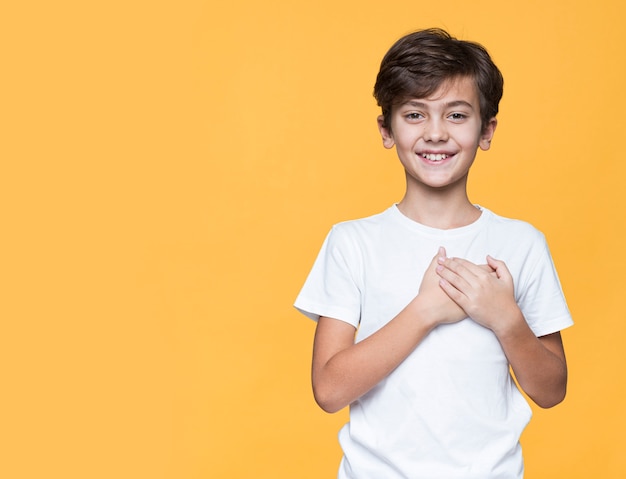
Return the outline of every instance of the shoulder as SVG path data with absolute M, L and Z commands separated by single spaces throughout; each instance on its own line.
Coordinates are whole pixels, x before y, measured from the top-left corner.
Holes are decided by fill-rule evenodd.
M 336 241 L 360 241 L 366 239 L 371 239 L 376 236 L 379 232 L 383 231 L 391 220 L 391 208 L 380 213 L 362 218 L 344 221 L 333 225 L 329 234 L 329 238 L 333 238 Z
M 390 209 L 368 217 L 344 221 L 333 225 L 326 238 L 323 250 L 337 258 L 341 257 L 346 264 L 359 265 L 368 260 L 372 255 L 376 255 L 386 243 L 385 238 L 389 233 Z
M 545 243 L 545 236 L 540 230 L 528 222 L 518 219 L 510 218 L 499 215 L 485 208 L 482 208 L 488 217 L 487 225 L 490 231 L 494 234 L 500 235 L 504 238 L 518 243 L 526 242 L 535 243 Z

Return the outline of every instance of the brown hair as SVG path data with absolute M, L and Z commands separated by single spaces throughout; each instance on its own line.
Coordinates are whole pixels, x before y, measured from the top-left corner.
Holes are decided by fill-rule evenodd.
M 416 98 L 425 98 L 434 93 L 444 82 L 461 77 L 468 77 L 474 79 L 479 95 L 481 120 L 483 129 L 491 119 L 497 115 L 499 102 L 503 92 L 503 76 L 490 57 L 487 51 L 482 45 L 473 42 L 458 40 L 442 29 L 427 29 L 414 32 L 401 38 L 391 47 L 382 60 L 374 89 L 374 96 L 382 110 L 384 127 L 390 128 L 391 113 L 392 107 L 411 97 Z

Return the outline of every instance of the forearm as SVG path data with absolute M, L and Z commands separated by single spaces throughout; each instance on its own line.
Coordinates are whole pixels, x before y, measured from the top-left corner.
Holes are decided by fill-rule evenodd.
M 440 285 L 449 297 L 462 307 L 470 318 L 479 324 L 493 331 L 498 338 L 519 383 L 523 390 L 541 407 L 551 407 L 564 400 L 567 383 L 567 369 L 564 351 L 559 333 L 537 338 L 528 325 L 514 297 L 514 288 L 512 276 L 503 262 L 488 256 L 487 263 L 491 270 L 487 271 L 479 266 L 461 258 L 440 258 L 438 272 L 442 279 Z
M 559 333 L 541 338 L 536 337 L 524 319 L 520 311 L 517 316 L 505 330 L 496 333 L 520 386 L 529 397 L 539 406 L 545 408 L 553 407 L 565 398 L 567 384 L 567 367 Z
M 379 330 L 360 342 L 348 346 L 331 355 L 320 352 L 314 352 L 314 361 L 312 375 L 313 388 L 316 401 L 326 412 L 335 412 L 350 404 L 367 392 L 387 376 L 407 357 L 432 329 L 432 323 L 427 319 L 428 315 L 421 300 L 417 297 L 395 317 Z M 316 332 L 316 350 L 319 342 L 323 344 L 320 348 L 329 343 L 326 338 L 319 339 Z

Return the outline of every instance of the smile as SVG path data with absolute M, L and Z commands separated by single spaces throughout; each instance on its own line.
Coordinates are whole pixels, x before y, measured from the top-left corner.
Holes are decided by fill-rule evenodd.
M 429 160 L 430 161 L 441 161 L 448 158 L 448 154 L 422 154 L 421 156 L 425 159 Z

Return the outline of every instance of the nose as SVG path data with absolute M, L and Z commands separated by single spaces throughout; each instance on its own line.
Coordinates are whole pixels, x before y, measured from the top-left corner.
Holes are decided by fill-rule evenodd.
M 431 118 L 426 123 L 424 129 L 424 140 L 429 141 L 435 142 L 446 141 L 448 138 L 448 132 L 444 121 L 440 119 L 435 118 Z

